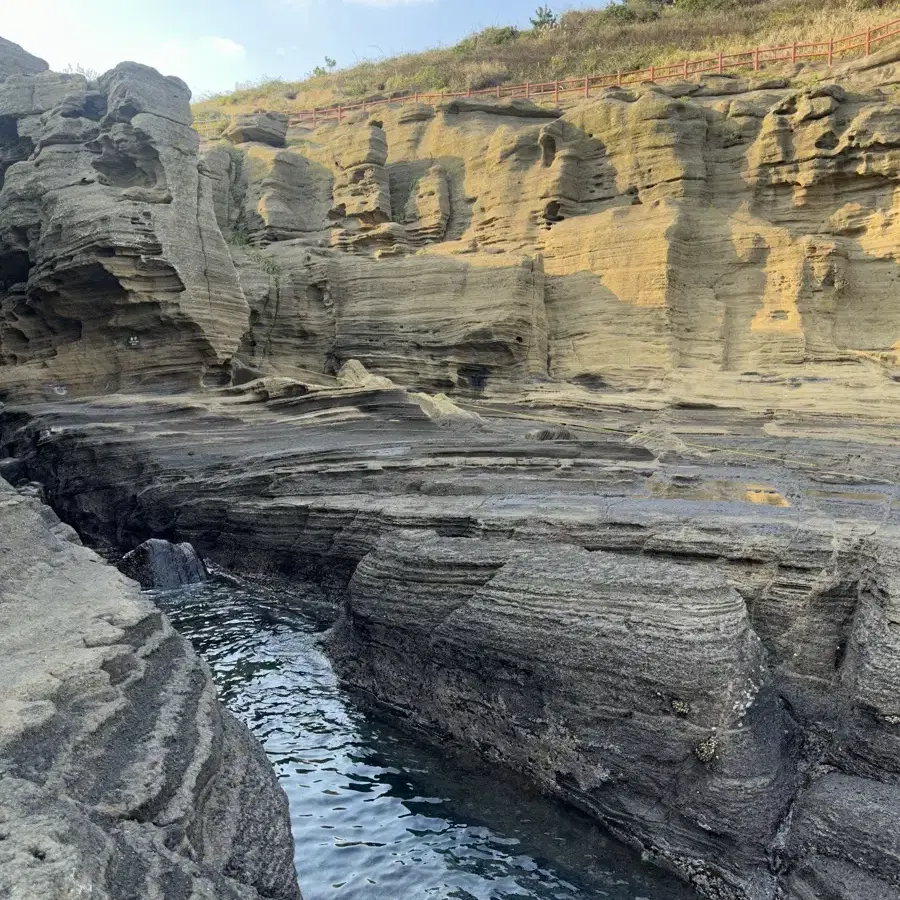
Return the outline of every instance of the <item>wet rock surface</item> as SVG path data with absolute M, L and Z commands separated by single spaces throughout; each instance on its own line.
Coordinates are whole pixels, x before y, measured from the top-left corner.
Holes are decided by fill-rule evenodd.
M 158 539 L 149 539 L 125 555 L 118 563 L 119 570 L 128 577 L 138 582 L 145 589 L 171 589 L 203 582 L 207 576 L 207 571 L 200 557 L 189 543 L 173 544 L 167 541 Z
M 112 899 L 132 897 L 135 889 L 176 899 L 205 895 L 247 900 L 263 897 L 298 900 L 286 799 L 261 749 L 248 731 L 220 706 L 207 668 L 136 586 L 75 541 L 49 509 L 0 482 L 0 640 L 3 658 L 0 741 L 0 892 L 16 897 L 64 898 L 76 891 Z

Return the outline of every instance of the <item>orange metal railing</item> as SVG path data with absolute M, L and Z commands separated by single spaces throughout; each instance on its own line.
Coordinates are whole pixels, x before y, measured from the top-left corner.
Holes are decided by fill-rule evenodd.
M 551 97 L 556 104 L 566 95 L 590 97 L 592 89 L 687 78 L 705 74 L 721 74 L 731 70 L 748 68 L 756 71 L 771 64 L 813 59 L 825 59 L 830 66 L 838 58 L 853 53 L 868 56 L 878 44 L 900 34 L 900 18 L 890 22 L 847 36 L 827 40 L 774 47 L 759 47 L 739 52 L 698 59 L 686 59 L 678 63 L 632 71 L 610 73 L 559 81 L 504 85 L 488 89 L 454 92 L 410 93 L 394 97 L 299 111 L 289 115 L 289 125 L 316 125 L 331 120 L 342 122 L 345 117 L 356 112 L 367 112 L 378 107 L 413 102 L 440 102 L 455 98 L 491 97 L 497 99 L 522 99 L 539 100 Z M 194 125 L 209 136 L 213 130 L 223 128 L 223 119 L 216 119 Z

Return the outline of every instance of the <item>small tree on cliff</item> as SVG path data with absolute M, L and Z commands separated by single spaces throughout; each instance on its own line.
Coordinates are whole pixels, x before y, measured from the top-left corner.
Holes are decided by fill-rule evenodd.
M 549 6 L 542 5 L 537 8 L 534 16 L 530 20 L 531 24 L 535 30 L 542 30 L 555 27 L 558 23 L 558 17 L 552 11 Z

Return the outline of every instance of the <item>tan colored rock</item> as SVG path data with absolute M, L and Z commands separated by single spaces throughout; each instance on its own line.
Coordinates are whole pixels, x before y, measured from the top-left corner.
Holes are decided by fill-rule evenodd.
M 224 139 L 234 144 L 240 144 L 250 142 L 262 143 L 274 147 L 284 147 L 288 128 L 286 117 L 264 112 L 237 116 L 223 134 Z
M 391 388 L 395 387 L 394 383 L 389 379 L 382 376 L 372 375 L 361 362 L 355 359 L 351 359 L 342 365 L 337 375 L 338 382 L 342 387 Z

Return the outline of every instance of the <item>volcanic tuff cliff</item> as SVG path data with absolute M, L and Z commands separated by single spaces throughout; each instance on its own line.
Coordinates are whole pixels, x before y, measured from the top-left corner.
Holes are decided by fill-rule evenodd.
M 58 512 L 96 544 L 129 549 L 150 536 L 189 541 L 220 565 L 308 580 L 338 617 L 330 648 L 342 676 L 419 725 L 469 743 L 582 807 L 714 899 L 888 900 L 900 890 L 898 731 L 900 496 L 896 202 L 900 171 L 896 52 L 843 68 L 611 90 L 563 111 L 522 103 L 407 104 L 306 131 L 264 113 L 235 122 L 226 139 L 197 147 L 183 83 L 126 63 L 91 84 L 78 76 L 12 75 L 0 82 L 4 177 L 0 199 L 0 379 L 8 406 L 0 419 L 0 443 L 12 478 L 41 481 Z

